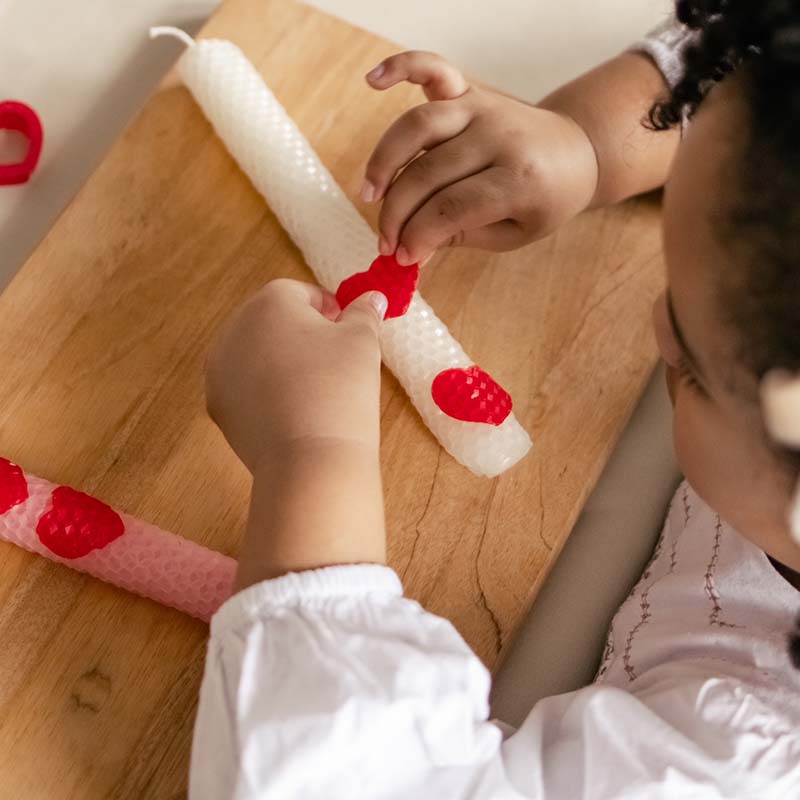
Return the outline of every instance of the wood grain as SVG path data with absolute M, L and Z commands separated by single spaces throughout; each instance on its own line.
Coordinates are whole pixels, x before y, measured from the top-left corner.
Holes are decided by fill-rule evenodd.
M 79 487 L 134 515 L 235 555 L 244 525 L 250 481 L 204 413 L 203 360 L 210 338 L 223 317 L 264 282 L 277 276 L 312 277 L 291 242 L 215 136 L 185 89 L 168 77 L 3 295 L 0 300 L 0 453 L 47 479 Z M 534 437 L 534 452 L 512 471 L 494 480 L 476 478 L 442 452 L 391 375 L 384 374 L 381 407 L 390 560 L 413 598 L 452 620 L 489 667 L 496 666 L 581 510 L 656 360 L 648 312 L 661 283 L 658 204 L 648 198 L 584 215 L 551 238 L 502 257 L 456 250 L 440 256 L 425 269 L 422 292 L 470 353 L 513 394 L 517 415 Z M 207 630 L 197 622 L 0 543 L 0 798 L 171 798 L 185 796 L 190 738 Z M 257 65 L 347 192 L 355 197 L 367 155 L 385 126 L 420 97 L 408 87 L 375 96 L 361 77 L 394 46 L 311 9 L 282 0 L 229 0 L 210 21 L 203 35 L 234 40 Z

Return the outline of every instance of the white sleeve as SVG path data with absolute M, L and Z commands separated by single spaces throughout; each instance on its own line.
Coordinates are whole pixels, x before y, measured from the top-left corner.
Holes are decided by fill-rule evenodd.
M 489 673 L 448 621 L 425 612 L 416 602 L 404 598 L 397 574 L 383 566 L 359 565 L 327 568 L 289 575 L 254 585 L 230 599 L 212 620 L 205 675 L 201 689 L 190 771 L 190 796 L 193 800 L 271 798 L 307 800 L 422 798 L 518 798 L 503 774 L 500 730 L 488 720 Z
M 622 800 L 673 800 L 677 797 L 750 797 L 769 798 L 800 797 L 800 731 L 780 722 L 780 715 L 748 695 L 739 682 L 718 676 L 715 663 L 668 663 L 637 682 L 637 693 L 599 684 L 539 702 L 518 731 L 503 743 L 499 729 L 488 720 L 489 674 L 449 622 L 424 611 L 416 602 L 403 598 L 399 579 L 391 569 L 377 566 L 345 566 L 292 574 L 252 586 L 230 599 L 213 619 L 192 752 L 189 795 L 192 800 L 402 800 Z
M 683 71 L 683 55 L 686 48 L 696 37 L 696 33 L 672 17 L 653 30 L 641 41 L 629 49 L 634 51 L 647 53 L 653 60 L 664 76 L 669 86 L 674 87 L 682 77 Z

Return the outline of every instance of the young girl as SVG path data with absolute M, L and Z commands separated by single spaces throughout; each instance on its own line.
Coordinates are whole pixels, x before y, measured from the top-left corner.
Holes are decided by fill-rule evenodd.
M 405 114 L 387 131 L 369 162 L 363 197 L 382 201 L 380 248 L 411 264 L 447 243 L 510 249 L 547 233 L 586 207 L 609 203 L 667 182 L 663 210 L 668 289 L 655 308 L 655 322 L 673 403 L 675 448 L 688 481 L 677 492 L 651 564 L 615 619 L 597 681 L 579 691 L 539 701 L 519 730 L 506 737 L 488 718 L 489 675 L 452 626 L 404 597 L 398 576 L 386 566 L 378 452 L 379 322 L 386 304 L 382 295 L 364 296 L 340 315 L 334 299 L 318 288 L 289 281 L 272 282 L 239 312 L 216 341 L 208 363 L 208 409 L 255 478 L 236 594 L 214 617 L 195 735 L 190 790 L 195 798 L 436 798 L 800 798 L 800 677 L 786 645 L 800 601 L 800 525 L 793 515 L 800 457 L 800 52 L 800 3 L 783 0 L 687 0 L 678 3 L 679 23 L 554 93 L 536 108 L 470 87 L 455 69 L 428 53 L 403 53 L 380 64 L 367 78 L 379 90 L 405 80 L 423 85 L 430 102 Z

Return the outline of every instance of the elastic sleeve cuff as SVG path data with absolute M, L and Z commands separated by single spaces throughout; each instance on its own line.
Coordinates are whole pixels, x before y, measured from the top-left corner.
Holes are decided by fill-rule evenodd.
M 215 636 L 223 631 L 260 618 L 279 608 L 339 597 L 362 597 L 368 595 L 377 595 L 389 598 L 403 596 L 402 584 L 395 571 L 383 565 L 359 564 L 355 565 L 334 566 L 288 574 L 255 584 L 235 594 L 224 603 L 211 620 L 211 635 Z
M 629 48 L 630 52 L 639 52 L 649 55 L 663 75 L 670 88 L 674 88 L 683 76 L 684 70 L 684 50 L 696 39 L 696 33 L 673 18 L 667 20 L 648 34 L 646 38 Z

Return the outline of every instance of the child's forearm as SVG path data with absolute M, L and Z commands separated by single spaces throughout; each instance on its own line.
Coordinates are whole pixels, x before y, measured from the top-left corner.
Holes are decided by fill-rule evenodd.
M 608 61 L 560 88 L 538 103 L 541 107 L 571 118 L 584 130 L 594 147 L 598 166 L 597 186 L 591 203 L 592 207 L 610 204 L 639 193 L 654 189 L 664 184 L 680 137 L 677 130 L 657 132 L 646 129 L 642 124 L 651 105 L 667 91 L 667 85 L 661 72 L 647 55 L 629 52 Z
M 335 440 L 293 446 L 285 452 L 271 454 L 261 459 L 255 469 L 249 518 L 242 548 L 236 588 L 240 590 L 252 584 L 290 572 L 340 564 L 385 562 L 385 535 L 382 490 L 378 452 L 364 446 Z

